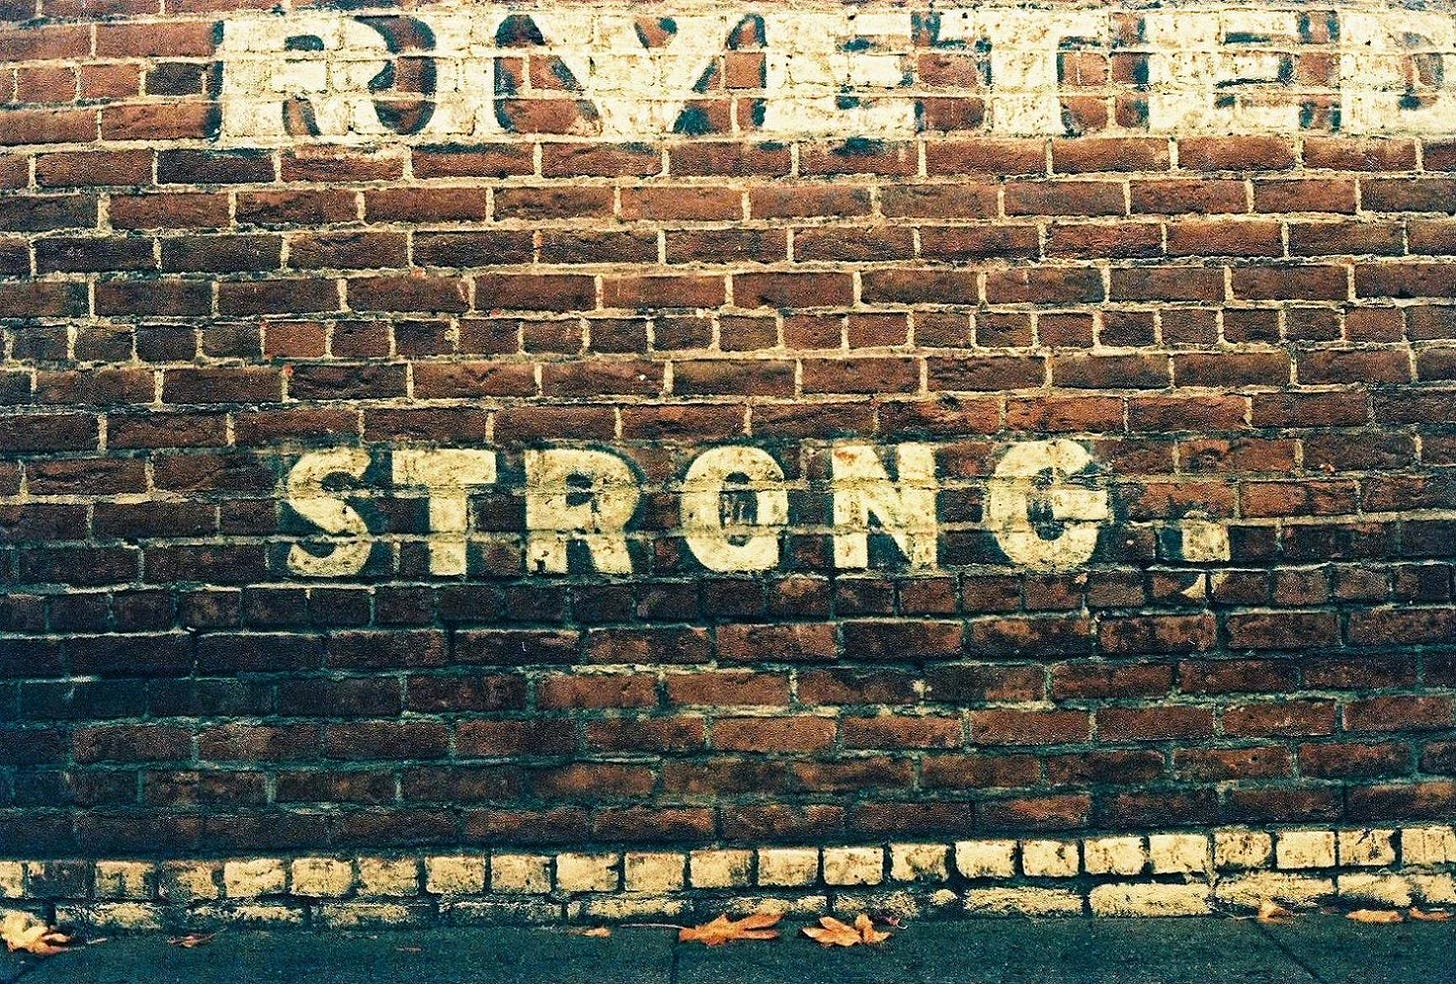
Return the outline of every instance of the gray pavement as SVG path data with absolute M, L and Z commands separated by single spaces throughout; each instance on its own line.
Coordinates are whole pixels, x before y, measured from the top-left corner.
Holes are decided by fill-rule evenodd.
M 798 934 L 799 924 L 784 923 L 784 939 L 711 948 L 677 942 L 671 929 L 616 928 L 610 938 L 590 938 L 558 928 L 471 928 L 365 933 L 223 931 L 205 946 L 187 949 L 171 945 L 163 935 L 120 936 L 46 959 L 0 955 L 0 984 L 217 984 L 221 982 L 357 982 L 361 984 L 616 982 L 690 984 L 713 982 L 860 984 L 895 982 L 1086 984 L 1349 982 L 1356 984 L 1456 982 L 1456 923 L 1358 924 L 1337 916 L 1311 915 L 1278 925 L 1222 918 L 1156 919 L 977 920 L 912 923 L 881 946 L 826 950 Z

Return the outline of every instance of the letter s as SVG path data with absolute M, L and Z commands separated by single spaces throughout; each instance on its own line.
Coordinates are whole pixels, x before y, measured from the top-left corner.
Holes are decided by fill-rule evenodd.
M 291 470 L 287 479 L 288 505 L 302 517 L 332 536 L 347 538 L 334 541 L 328 553 L 317 554 L 298 544 L 292 545 L 287 558 L 288 569 L 295 574 L 324 577 L 358 574 L 367 562 L 373 544 L 367 539 L 369 528 L 361 515 L 342 498 L 326 493 L 322 485 L 329 476 L 342 473 L 357 479 L 362 477 L 370 462 L 370 455 L 362 449 L 337 448 L 303 455 Z

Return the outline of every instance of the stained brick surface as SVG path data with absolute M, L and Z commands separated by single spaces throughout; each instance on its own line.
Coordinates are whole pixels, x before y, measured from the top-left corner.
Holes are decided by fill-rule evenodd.
M 492 42 L 527 54 L 497 58 L 496 133 L 478 140 L 411 130 L 423 94 L 405 56 L 364 134 L 310 133 L 306 99 L 256 131 L 230 129 L 223 2 L 164 19 L 155 3 L 108 5 L 111 21 L 48 0 L 0 11 L 0 411 L 0 854 L 168 857 L 432 848 L 440 885 L 482 881 L 455 856 L 471 848 L 873 842 L 893 838 L 1442 819 L 1456 810 L 1456 616 L 1450 560 L 1456 549 L 1456 321 L 1450 140 L 1438 132 L 1359 137 L 1337 128 L 1326 112 L 1338 85 L 1299 44 L 1329 54 L 1323 28 L 1263 39 L 1305 74 L 1261 87 L 1249 105 L 1299 89 L 1305 115 L 1279 133 L 1161 132 L 1138 113 L 1140 40 L 1060 65 L 1056 132 L 1002 134 L 977 51 L 913 37 L 910 133 L 850 139 L 754 132 L 766 41 L 741 24 L 684 124 L 624 140 L 517 23 Z M 721 444 L 759 451 L 773 473 L 749 490 L 713 486 L 713 506 L 741 525 L 713 551 L 694 543 L 689 468 Z M 845 448 L 860 449 L 909 505 L 856 519 Z M 490 452 L 491 479 L 400 479 L 444 448 Z M 551 527 L 532 502 L 555 489 L 561 510 L 627 502 L 624 520 Z M 1046 454 L 1004 516 L 1008 461 L 1027 446 Z M 753 537 L 770 541 L 768 561 L 718 563 Z M 398 40 L 416 20 L 391 12 L 372 29 Z M 1410 98 L 1454 98 L 1425 79 Z M 1134 14 L 1106 22 L 1136 39 Z M 868 879 L 851 857 L 835 878 Z

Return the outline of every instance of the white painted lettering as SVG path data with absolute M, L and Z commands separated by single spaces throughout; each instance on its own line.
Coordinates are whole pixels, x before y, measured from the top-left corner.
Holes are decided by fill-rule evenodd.
M 624 459 L 605 451 L 562 449 L 525 451 L 527 551 L 527 569 L 542 573 L 566 573 L 568 569 L 568 543 L 574 540 L 585 543 L 595 569 L 601 573 L 628 574 L 633 570 L 624 529 L 634 513 L 640 498 L 637 477 Z
M 396 485 L 425 486 L 429 491 L 429 520 L 431 533 L 428 541 L 430 572 L 440 575 L 458 575 L 466 573 L 468 513 L 470 489 L 496 482 L 496 456 L 493 452 L 473 449 L 408 449 L 393 452 L 393 480 Z
M 730 446 L 707 450 L 692 462 L 685 477 L 681 497 L 681 513 L 685 539 L 695 556 L 707 569 L 719 572 L 740 572 L 766 570 L 776 567 L 779 561 L 779 534 L 788 521 L 788 495 L 783 486 L 783 470 L 769 453 L 757 448 Z M 754 503 L 751 516 L 730 507 L 725 510 L 725 495 L 735 504 L 750 496 Z
M 1067 571 L 1088 562 L 1095 550 L 1101 525 L 1110 517 L 1108 491 L 1090 486 L 1087 473 L 1094 460 L 1076 441 L 1060 440 L 1026 442 L 1013 446 L 1002 458 L 989 481 L 985 509 L 986 522 L 1004 553 L 1015 563 L 1040 571 Z
M 371 463 L 367 451 L 355 448 L 337 448 L 304 454 L 291 470 L 286 481 L 287 503 L 297 514 L 336 539 L 326 542 L 327 552 L 317 553 L 301 544 L 292 545 L 286 558 L 290 572 L 306 576 L 333 577 L 357 574 L 365 566 L 372 548 L 368 525 L 362 516 L 341 497 L 329 494 L 324 488 L 325 481 L 332 476 L 341 474 L 360 479 Z
M 836 568 L 868 568 L 868 542 L 871 531 L 889 534 L 913 567 L 934 567 L 937 560 L 936 482 L 934 452 L 927 444 L 900 444 L 895 449 L 897 480 L 891 480 L 874 447 L 861 445 L 841 445 L 831 452 L 831 470 L 833 487 L 834 559 Z

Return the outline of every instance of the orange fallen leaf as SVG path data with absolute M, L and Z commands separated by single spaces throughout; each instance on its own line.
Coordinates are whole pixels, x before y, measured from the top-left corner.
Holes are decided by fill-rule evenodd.
M 24 952 L 42 956 L 47 956 L 62 952 L 72 942 L 72 938 L 57 931 L 38 918 L 27 913 L 12 911 L 0 923 L 0 936 L 9 952 Z
M 217 933 L 198 933 L 194 932 L 180 936 L 169 938 L 169 944 L 184 948 L 193 948 L 210 943 Z
M 1417 908 L 1413 907 L 1409 909 L 1409 915 L 1412 920 L 1417 921 L 1443 922 L 1450 921 L 1453 917 L 1453 913 L 1445 910 L 1438 910 L 1424 911 Z
M 863 942 L 872 945 L 881 943 L 890 938 L 890 933 L 875 930 L 871 919 L 867 914 L 861 913 L 855 920 L 854 927 L 859 933 Z
M 1371 910 L 1364 909 L 1353 911 L 1347 914 L 1347 918 L 1357 922 L 1375 924 L 1387 924 L 1400 923 L 1404 921 L 1404 917 L 1400 912 L 1391 910 Z
M 819 927 L 803 927 L 804 934 L 824 946 L 840 946 L 847 947 L 857 945 L 863 942 L 860 933 L 857 929 L 830 916 L 823 916 L 819 921 Z
M 603 938 L 610 937 L 612 933 L 611 929 L 606 926 L 601 926 L 589 929 L 581 934 L 586 937 Z
M 1261 922 L 1286 922 L 1294 918 L 1294 913 L 1274 902 L 1265 900 L 1260 905 L 1256 919 Z
M 891 934 L 876 930 L 870 917 L 862 912 L 852 926 L 829 916 L 821 917 L 818 927 L 805 927 L 802 933 L 824 946 L 840 946 L 847 947 L 862 944 L 876 945 L 888 939 Z
M 732 920 L 725 914 L 707 923 L 694 927 L 684 927 L 679 931 L 678 940 L 685 942 L 700 942 L 710 946 L 720 945 L 739 940 L 766 940 L 779 938 L 778 930 L 772 928 L 780 921 L 781 915 L 764 913 L 755 913 L 739 920 Z

